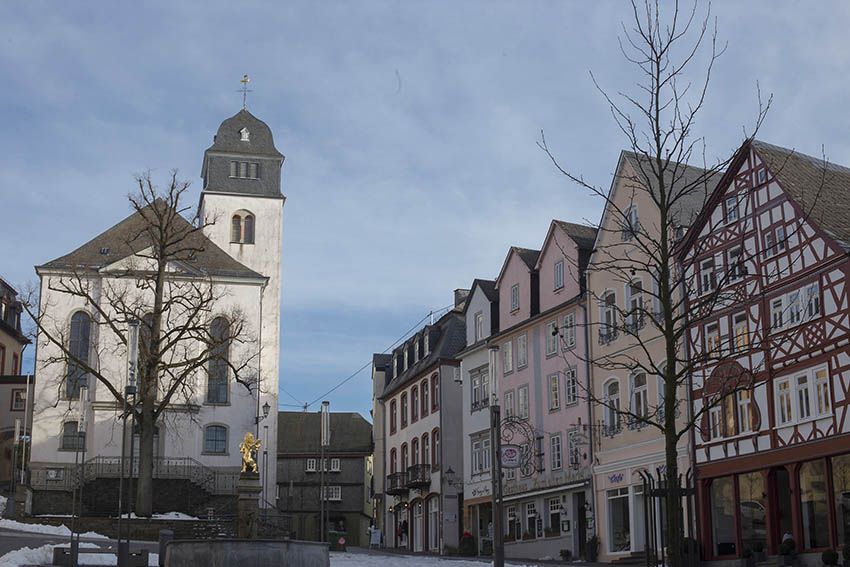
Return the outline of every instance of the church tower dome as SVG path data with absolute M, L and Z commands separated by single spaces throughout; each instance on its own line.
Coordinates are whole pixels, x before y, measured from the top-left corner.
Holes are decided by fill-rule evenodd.
M 213 140 L 213 144 L 205 152 L 201 175 L 205 192 L 225 193 L 273 197 L 281 198 L 280 183 L 280 170 L 285 159 L 275 146 L 271 129 L 265 123 L 243 108 L 238 113 L 222 122 Z

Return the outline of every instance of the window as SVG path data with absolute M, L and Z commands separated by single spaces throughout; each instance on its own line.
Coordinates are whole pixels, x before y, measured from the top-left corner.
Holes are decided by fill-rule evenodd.
M 776 245 L 774 233 L 770 232 L 766 232 L 764 236 L 764 252 L 765 256 L 771 256 L 775 254 L 776 250 L 775 245 Z
M 623 225 L 621 233 L 621 241 L 629 241 L 638 235 L 639 225 L 638 213 L 636 205 L 632 205 L 624 213 Z
M 432 433 L 432 453 L 431 458 L 432 470 L 438 470 L 440 467 L 440 429 L 435 429 Z
M 613 379 L 606 384 L 604 393 L 605 399 L 605 425 L 609 432 L 615 432 L 619 430 L 620 421 L 619 416 L 620 405 L 619 388 L 619 384 L 617 380 Z
M 826 415 L 830 413 L 831 409 L 830 393 L 827 368 L 825 367 L 814 370 L 815 384 L 815 396 L 816 410 L 818 415 Z
M 821 316 L 819 284 L 815 282 L 775 298 L 771 302 L 771 330 L 778 331 L 793 327 Z
M 733 318 L 734 340 L 732 346 L 734 352 L 743 352 L 749 347 L 749 332 L 748 328 L 747 315 L 745 312 L 734 314 Z
M 608 514 L 609 520 L 609 532 L 608 536 L 609 552 L 631 551 L 630 524 L 630 520 L 629 489 L 626 487 L 607 491 Z
M 509 391 L 504 393 L 504 413 L 506 418 L 511 417 L 515 415 L 514 398 L 514 391 Z
M 575 314 L 571 313 L 564 317 L 563 346 L 565 350 L 573 348 L 576 343 L 576 331 Z
M 307 458 L 306 461 L 305 471 L 308 472 L 316 472 L 317 470 L 317 459 L 315 458 Z
M 784 311 L 783 298 L 781 297 L 771 301 L 771 328 L 774 330 L 780 330 L 784 328 Z
M 422 434 L 422 444 L 421 442 L 422 450 L 422 456 L 421 458 L 422 464 L 430 465 L 431 461 L 431 455 L 430 438 L 428 433 Z
M 426 379 L 421 382 L 420 389 L 422 398 L 421 403 L 421 415 L 423 418 L 428 415 L 430 406 L 429 405 L 429 383 L 427 379 Z
M 643 295 L 642 282 L 639 280 L 634 280 L 626 285 L 627 305 L 628 313 L 626 317 L 626 321 L 628 328 L 634 332 L 643 327 Z
M 230 161 L 230 177 L 234 178 L 253 179 L 259 179 L 259 163 L 255 162 L 246 162 Z
M 632 388 L 632 412 L 636 417 L 647 418 L 649 413 L 648 406 L 648 395 L 647 378 L 645 372 L 636 372 L 631 376 Z
M 407 443 L 403 443 L 401 446 L 401 472 L 406 472 L 410 464 L 409 459 L 409 451 Z
M 503 373 L 507 374 L 508 373 L 513 371 L 513 360 L 512 341 L 508 341 L 503 344 L 501 350 L 503 358 Z
M 777 405 L 779 409 L 779 420 L 780 424 L 790 423 L 793 419 L 791 389 L 790 383 L 787 379 L 777 383 Z
M 340 472 L 341 470 L 341 463 L 339 458 L 331 458 L 330 461 L 330 470 L 333 472 Z
M 738 204 L 738 196 L 730 196 L 725 199 L 726 211 L 726 222 L 729 223 L 737 221 L 739 217 Z
M 511 312 L 518 310 L 520 306 L 519 284 L 514 284 L 511 288 Z
M 579 466 L 580 457 L 578 445 L 578 431 L 575 429 L 568 431 L 568 460 L 570 468 L 578 468 Z
M 795 387 L 797 395 L 797 419 L 802 420 L 809 418 L 811 415 L 811 407 L 809 393 L 809 384 L 807 374 L 796 376 L 795 381 Z
M 507 519 L 506 526 L 506 534 L 509 538 L 518 539 L 521 537 L 520 528 L 517 521 L 517 509 L 516 505 L 506 506 L 506 515 Z
M 559 378 L 558 374 L 552 374 L 547 377 L 548 385 L 549 411 L 560 410 L 560 391 Z
M 390 450 L 390 473 L 393 474 L 398 472 L 398 465 L 397 452 L 395 448 Z
M 551 356 L 557 353 L 558 348 L 558 330 L 556 321 L 551 321 L 545 326 L 546 340 L 546 355 Z
M 740 390 L 736 393 L 737 403 L 737 411 L 738 433 L 746 433 L 752 431 L 753 414 L 751 400 L 751 394 L 750 390 Z
M 535 502 L 529 502 L 525 504 L 526 516 L 526 521 L 525 532 L 535 538 L 537 534 L 536 521 L 537 514 L 536 511 L 536 506 Z
M 226 404 L 229 400 L 229 356 L 230 332 L 228 320 L 223 317 L 216 317 L 210 325 L 210 357 L 207 364 L 208 376 L 206 398 L 206 403 L 213 404 Z
M 728 255 L 729 282 L 734 282 L 742 278 L 747 273 L 743 258 L 742 248 L 740 247 L 735 247 L 729 250 Z
M 483 339 L 485 335 L 484 330 L 484 321 L 483 312 L 478 311 L 474 316 L 474 341 L 477 342 Z
M 341 486 L 325 486 L 325 496 L 324 500 L 329 501 L 341 501 Z
M 403 370 L 406 370 L 409 366 L 409 353 L 407 349 L 405 348 L 403 352 Z
M 560 498 L 552 498 L 547 500 L 549 515 L 548 522 L 549 522 L 548 526 L 550 531 L 554 532 L 553 535 L 560 535 L 561 519 L 561 512 L 562 508 Z
M 518 389 L 518 417 L 524 419 L 528 419 L 529 413 L 528 386 L 523 386 Z
M 736 511 L 734 489 L 734 477 L 729 476 L 720 478 L 715 478 L 710 485 L 710 504 L 711 524 L 714 547 L 714 554 L 719 556 L 730 555 L 735 555 L 737 546 Z
M 775 233 L 776 249 L 777 253 L 781 252 L 785 250 L 787 241 L 785 228 L 781 226 L 776 228 Z
M 390 430 L 391 434 L 395 433 L 397 429 L 397 404 L 395 400 L 392 400 L 390 404 Z
M 564 260 L 560 260 L 555 263 L 554 268 L 554 290 L 558 290 L 564 287 Z
M 528 335 L 524 334 L 517 337 L 517 368 L 522 368 L 528 365 L 528 361 L 527 340 L 527 336 Z
M 560 434 L 553 434 L 550 438 L 551 469 L 552 470 L 558 470 L 562 468 L 562 446 Z
M 225 454 L 227 451 L 227 429 L 225 426 L 217 425 L 208 425 L 204 431 L 204 452 L 211 454 Z
M 243 237 L 242 242 L 248 244 L 254 244 L 254 216 L 249 214 L 244 217 Z
M 700 270 L 701 282 L 701 293 L 705 294 L 714 290 L 716 286 L 715 261 L 713 257 L 702 261 Z
M 474 373 L 471 373 L 472 403 L 471 409 L 474 411 L 489 406 L 489 376 L 487 370 L 481 370 Z
M 762 184 L 765 183 L 766 179 L 766 169 L 760 169 L 757 174 L 758 184 Z
M 791 326 L 796 326 L 802 321 L 802 307 L 800 295 L 800 290 L 788 293 L 787 300 L 787 324 Z
M 577 392 L 577 383 L 576 368 L 567 368 L 564 373 L 565 377 L 565 404 L 569 405 L 577 403 L 578 399 Z
M 835 520 L 836 528 L 838 539 L 837 543 L 842 546 L 847 545 L 850 541 L 850 455 L 846 455 L 836 456 L 831 458 L 831 465 L 834 500 Z
M 419 464 L 420 453 L 419 438 L 413 438 L 411 442 L 411 465 L 415 465 Z
M 485 431 L 471 436 L 472 466 L 472 474 L 479 474 L 490 471 L 491 463 L 491 441 L 489 431 Z
M 405 428 L 408 423 L 408 396 L 406 392 L 401 394 L 401 399 L 400 403 L 401 409 L 401 419 L 400 424 L 401 428 Z
M 439 383 L 439 377 L 436 373 L 431 378 L 431 408 L 432 412 L 436 411 L 440 408 Z
M 413 386 L 411 393 L 411 422 L 416 422 L 419 417 L 419 391 L 418 386 Z
M 64 423 L 62 428 L 61 449 L 68 450 L 75 450 L 82 449 L 81 436 L 78 430 L 78 421 L 69 421 Z
M 820 301 L 819 286 L 817 282 L 803 287 L 803 299 L 805 306 L 804 316 L 806 321 L 812 320 L 820 315 Z
M 242 218 L 238 215 L 233 215 L 231 222 L 231 243 L 237 243 L 241 242 L 242 236 Z
M 799 491 L 801 502 L 803 549 L 829 547 L 829 527 L 828 523 L 829 515 L 827 501 L 827 489 L 826 464 L 824 460 L 809 461 L 802 464 L 799 471 Z
M 26 405 L 27 393 L 26 389 L 13 389 L 11 392 L 11 404 L 10 411 L 23 411 L 26 409 Z
M 711 323 L 706 325 L 705 326 L 704 351 L 707 356 L 716 355 L 720 354 L 720 342 L 719 327 L 718 323 Z
M 601 319 L 603 325 L 602 328 L 601 333 L 610 337 L 603 341 L 608 342 L 615 337 L 617 320 L 616 305 L 616 295 L 614 291 L 609 291 L 603 296 Z
M 13 352 L 12 357 L 12 363 L 11 372 L 14 376 L 19 374 L 19 361 L 18 354 Z
M 713 404 L 709 409 L 709 422 L 710 440 L 719 439 L 722 435 L 722 428 L 723 424 L 722 413 L 722 407 L 717 399 L 709 399 L 709 404 Z
M 65 383 L 65 399 L 75 400 L 80 398 L 80 389 L 88 385 L 88 373 L 85 368 L 89 363 L 89 356 L 91 345 L 91 317 L 85 311 L 78 311 L 71 316 L 69 349 L 70 357 L 67 364 L 67 373 Z

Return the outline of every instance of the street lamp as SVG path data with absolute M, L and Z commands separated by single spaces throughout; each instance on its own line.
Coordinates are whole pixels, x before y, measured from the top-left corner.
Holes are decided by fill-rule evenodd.
M 271 408 L 267 401 L 265 402 L 262 407 L 262 414 L 260 417 L 259 415 L 255 417 L 255 423 L 258 423 L 257 424 L 264 419 L 268 417 Z
M 492 450 L 491 481 L 493 529 L 493 567 L 504 567 L 504 549 L 502 521 L 501 446 L 501 409 L 499 404 L 496 374 L 496 357 L 499 350 L 498 345 L 489 345 L 489 374 L 491 387 L 490 414 L 490 423 L 491 445 Z

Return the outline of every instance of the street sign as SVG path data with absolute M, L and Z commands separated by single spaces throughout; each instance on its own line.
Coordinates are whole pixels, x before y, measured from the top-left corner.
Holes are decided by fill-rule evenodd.
M 517 445 L 501 445 L 501 458 L 502 468 L 520 468 L 521 464 L 521 448 Z

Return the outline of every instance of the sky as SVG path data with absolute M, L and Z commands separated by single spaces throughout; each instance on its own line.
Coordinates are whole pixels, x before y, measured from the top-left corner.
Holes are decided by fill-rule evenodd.
M 34 2 L 0 2 L 0 195 L 3 235 L 0 239 L 0 276 L 20 288 L 36 280 L 33 266 L 65 254 L 128 215 L 134 174 L 150 169 L 162 182 L 175 167 L 199 194 L 202 157 L 220 123 L 241 109 L 240 77 L 251 75 L 248 109 L 271 126 L 277 147 L 286 157 L 282 173 L 284 207 L 281 409 L 291 409 L 326 398 L 334 411 L 357 411 L 367 417 L 371 404 L 371 379 L 368 367 L 326 397 L 325 393 L 356 372 L 434 310 L 450 305 L 454 288 L 468 288 L 475 277 L 495 279 L 510 245 L 539 248 L 552 218 L 596 224 L 602 204 L 559 174 L 537 145 L 542 131 L 560 162 L 598 186 L 608 187 L 624 140 L 589 74 L 606 90 L 634 92 L 637 75 L 619 51 L 618 38 L 631 13 L 624 2 L 375 1 L 343 2 Z M 711 8 L 725 52 L 717 64 L 695 135 L 705 138 L 707 159 L 727 157 L 736 149 L 758 110 L 757 91 L 774 99 L 758 138 L 850 166 L 850 114 L 845 110 L 850 84 L 850 4 L 836 1 L 814 2 L 785 1 L 715 2 Z

